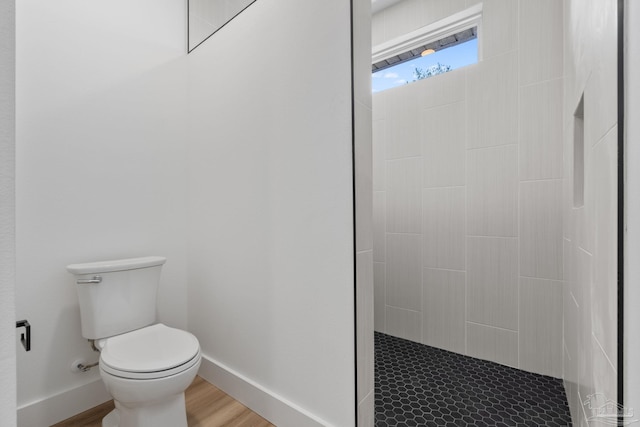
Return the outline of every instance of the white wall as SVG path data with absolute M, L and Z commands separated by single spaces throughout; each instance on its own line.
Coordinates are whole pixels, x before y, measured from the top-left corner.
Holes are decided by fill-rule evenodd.
M 16 426 L 16 369 L 15 310 L 14 294 L 15 290 L 15 123 L 15 2 L 11 0 L 1 0 L 0 5 L 0 343 L 0 385 L 0 419 L 6 427 Z
M 617 1 L 613 0 L 588 2 L 573 0 L 565 2 L 564 21 L 565 64 L 564 68 L 566 79 L 564 95 L 564 189 L 563 193 L 565 294 L 564 299 L 564 370 L 565 386 L 574 422 L 585 426 L 587 414 L 581 402 L 594 393 L 600 393 L 610 400 L 617 400 L 617 181 Z M 584 94 L 584 206 L 574 206 L 573 188 L 574 178 L 574 112 Z
M 640 236 L 638 226 L 638 218 L 640 218 L 640 191 L 638 187 L 640 180 L 640 146 L 636 143 L 640 138 L 640 78 L 640 31 L 640 6 L 636 1 L 629 0 L 625 2 L 625 20 L 624 25 L 626 37 L 625 56 L 625 163 L 625 216 L 626 234 L 625 238 L 624 319 L 625 325 L 624 358 L 625 364 L 624 405 L 628 408 L 640 408 L 640 366 L 636 362 L 640 357 L 640 343 L 637 338 L 640 321 L 640 312 L 637 308 L 640 301 L 640 289 L 637 285 L 640 278 L 637 260 L 640 256 Z
M 33 350 L 18 361 L 20 425 L 48 425 L 105 399 L 96 372 L 77 374 L 69 372 L 69 365 L 78 356 L 96 360 L 80 333 L 78 306 L 73 281 L 64 268 L 68 263 L 151 254 L 167 255 L 159 297 L 159 319 L 175 327 L 188 327 L 199 337 L 209 367 L 214 363 L 261 390 L 264 405 L 277 401 L 297 411 L 307 422 L 324 425 L 352 426 L 356 418 L 354 351 L 354 273 L 350 19 L 350 2 L 342 0 L 303 5 L 296 1 L 258 2 L 191 55 L 185 56 L 185 2 L 177 0 L 138 2 L 115 1 L 99 5 L 70 0 L 55 3 L 27 0 L 18 6 L 17 213 L 17 315 L 33 323 Z M 288 425 L 277 411 L 268 415 L 277 425 Z
M 18 405 L 24 408 L 22 425 L 47 425 L 68 414 L 58 408 L 36 410 L 37 422 L 31 418 L 39 401 L 99 379 L 97 370 L 82 374 L 70 372 L 71 361 L 81 356 L 92 362 L 97 358 L 81 335 L 79 312 L 73 278 L 64 269 L 70 263 L 148 255 L 167 255 L 159 296 L 159 320 L 178 327 L 186 327 L 186 141 L 185 3 L 181 0 L 88 2 L 73 0 L 54 2 L 27 0 L 17 4 L 17 262 L 16 281 L 17 316 L 32 323 L 32 352 L 18 354 Z M 97 393 L 96 401 L 105 397 Z
M 250 379 L 269 394 L 276 395 L 313 414 L 322 425 L 353 426 L 355 419 L 353 243 L 349 1 L 340 0 L 310 3 L 291 0 L 277 1 L 261 0 L 189 55 L 190 84 L 189 159 L 189 326 L 200 339 L 204 355 L 213 364 Z M 273 423 L 284 426 L 292 424 L 276 418 Z
M 434 346 L 552 376 L 562 377 L 562 220 L 561 211 L 562 171 L 562 45 L 554 41 L 562 36 L 562 3 L 555 0 L 488 0 L 483 2 L 482 33 L 479 41 L 483 55 L 480 63 L 374 95 L 373 151 L 374 173 L 374 265 L 376 330 Z M 373 17 L 373 44 L 385 42 L 473 5 L 476 1 L 406 1 L 383 10 Z

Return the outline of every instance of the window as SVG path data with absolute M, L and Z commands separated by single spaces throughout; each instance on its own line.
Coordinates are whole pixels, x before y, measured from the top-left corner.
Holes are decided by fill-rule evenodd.
M 458 68 L 478 62 L 477 37 L 451 47 L 447 47 L 424 56 L 417 56 L 375 71 L 372 75 L 372 88 L 373 92 L 384 90 L 399 86 L 449 71 Z
M 374 47 L 372 57 L 372 89 L 374 93 L 440 74 L 480 61 L 481 52 L 479 40 L 481 29 L 482 4 L 478 4 L 470 8 L 398 38 Z

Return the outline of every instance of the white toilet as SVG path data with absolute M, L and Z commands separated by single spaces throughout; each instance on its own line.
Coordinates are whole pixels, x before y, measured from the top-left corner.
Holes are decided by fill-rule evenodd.
M 82 334 L 86 339 L 95 340 L 95 345 L 100 351 L 99 370 L 107 389 L 114 399 L 116 408 L 102 420 L 102 427 L 187 427 L 184 393 L 195 377 L 201 362 L 200 346 L 197 338 L 188 332 L 166 326 L 156 322 L 156 297 L 162 265 L 167 261 L 162 257 L 139 258 L 68 265 L 67 270 L 76 276 L 77 289 L 81 314 Z

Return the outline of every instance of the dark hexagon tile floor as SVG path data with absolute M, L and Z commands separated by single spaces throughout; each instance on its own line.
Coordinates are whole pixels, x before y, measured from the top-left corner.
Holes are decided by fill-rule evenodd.
M 555 378 L 539 375 L 443 350 L 376 332 L 375 337 L 375 405 L 376 427 L 395 427 L 502 426 L 525 426 L 542 427 L 571 426 L 570 414 L 562 381 Z

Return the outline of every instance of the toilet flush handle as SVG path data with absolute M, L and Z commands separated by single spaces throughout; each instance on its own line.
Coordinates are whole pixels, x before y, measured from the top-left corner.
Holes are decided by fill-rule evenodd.
M 103 277 L 96 275 L 89 279 L 77 279 L 77 284 L 92 284 L 101 283 Z

